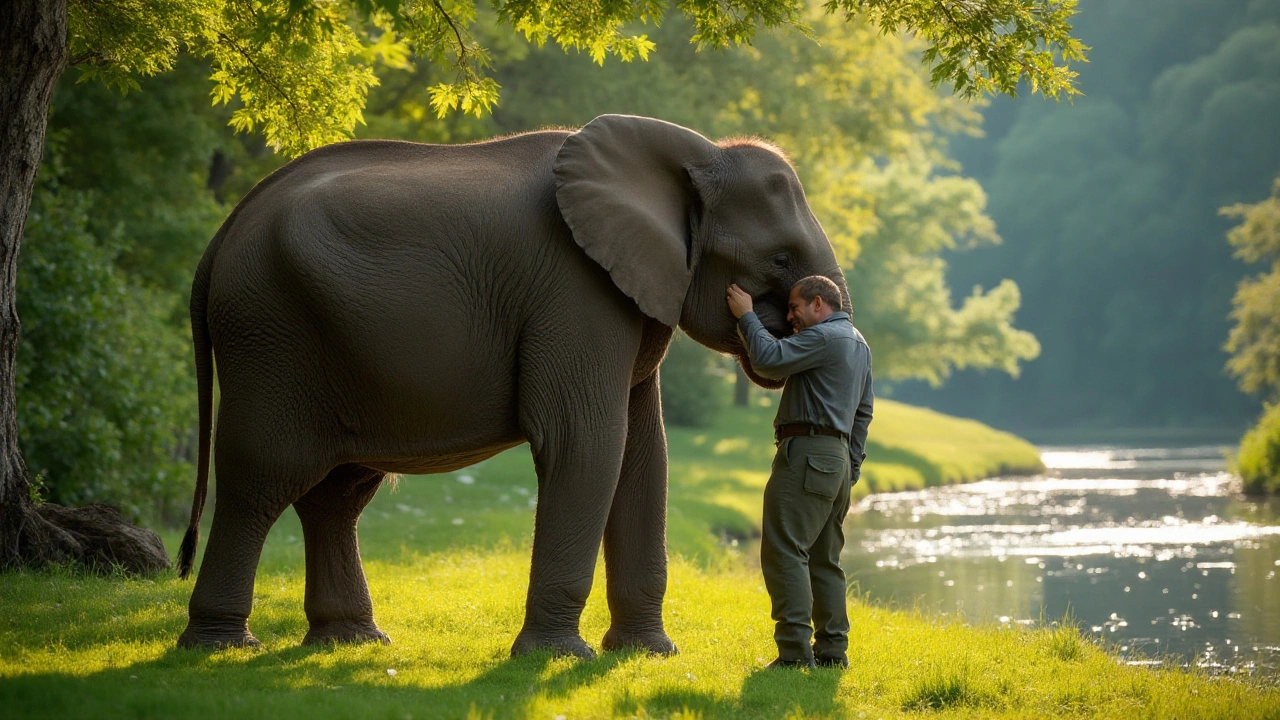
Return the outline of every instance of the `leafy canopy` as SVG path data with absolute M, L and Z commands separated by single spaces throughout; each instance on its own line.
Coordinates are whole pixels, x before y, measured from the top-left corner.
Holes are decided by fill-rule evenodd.
M 475 36 L 479 9 L 473 0 L 71 0 L 69 7 L 71 61 L 87 77 L 95 77 L 122 88 L 136 87 L 138 77 L 169 70 L 183 50 L 211 61 L 214 103 L 238 103 L 229 121 L 238 131 L 261 131 L 270 145 L 290 156 L 351 136 L 362 115 L 370 88 L 378 83 L 375 67 L 404 68 L 411 53 L 426 59 L 452 75 L 431 86 L 431 105 L 440 117 L 455 109 L 479 117 L 491 112 L 500 95 L 489 49 Z M 949 83 L 965 97 L 991 92 L 1014 93 L 1022 80 L 1034 90 L 1054 98 L 1076 94 L 1069 62 L 1083 59 L 1085 47 L 1070 36 L 1075 0 L 829 0 L 825 12 L 867 17 L 885 32 L 913 32 L 925 41 L 924 55 L 934 84 Z M 662 0 L 494 0 L 497 18 L 539 45 L 552 40 L 566 50 L 585 52 L 601 65 L 609 55 L 624 61 L 646 59 L 656 44 L 638 29 L 661 24 L 669 8 Z M 804 0 L 677 0 L 676 10 L 692 23 L 691 42 L 700 48 L 751 44 L 758 29 L 789 26 L 810 34 Z

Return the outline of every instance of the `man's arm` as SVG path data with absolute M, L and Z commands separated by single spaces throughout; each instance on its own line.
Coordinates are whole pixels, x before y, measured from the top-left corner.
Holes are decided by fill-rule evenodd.
M 872 372 L 868 366 L 863 392 L 855 411 L 855 415 L 850 435 L 850 453 L 855 479 L 860 473 L 860 467 L 865 458 L 865 447 L 870 423 L 872 419 L 874 398 Z
M 739 320 L 738 327 L 754 371 L 765 378 L 778 379 L 787 377 L 819 365 L 825 354 L 827 341 L 825 336 L 817 330 L 807 330 L 780 340 L 772 336 L 763 326 L 753 311 L 747 311 Z

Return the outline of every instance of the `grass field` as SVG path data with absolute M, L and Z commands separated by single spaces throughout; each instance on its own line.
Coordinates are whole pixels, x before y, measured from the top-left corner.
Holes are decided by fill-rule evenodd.
M 506 653 L 520 625 L 527 578 L 535 483 L 527 453 L 520 448 L 457 474 L 403 479 L 395 491 L 383 490 L 361 520 L 361 543 L 379 624 L 395 640 L 392 646 L 302 648 L 302 534 L 291 512 L 272 531 L 258 576 L 251 629 L 266 644 L 262 650 L 180 651 L 173 644 L 185 624 L 190 585 L 171 574 L 148 580 L 87 576 L 67 571 L 0 574 L 0 717 L 538 718 L 643 717 L 883 717 L 917 713 L 932 717 L 1100 716 L 1105 717 L 1280 717 L 1280 691 L 1190 673 L 1123 666 L 1068 627 L 1033 630 L 970 627 L 852 601 L 850 670 L 763 671 L 773 652 L 767 600 L 759 576 L 732 541 L 753 534 L 769 459 L 768 408 L 756 408 L 701 431 L 671 430 L 671 580 L 665 612 L 668 631 L 683 651 L 670 659 L 613 652 L 591 662 L 537 655 L 511 660 Z M 890 486 L 968 480 L 1005 467 L 1033 466 L 1035 459 L 1015 438 L 914 408 L 879 402 L 866 478 Z M 597 644 L 608 624 L 601 569 L 583 620 L 583 636 Z M 173 552 L 179 535 L 169 532 L 165 540 Z

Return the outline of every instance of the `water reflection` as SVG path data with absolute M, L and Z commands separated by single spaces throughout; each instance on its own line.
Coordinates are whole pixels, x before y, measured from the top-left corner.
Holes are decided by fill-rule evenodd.
M 960 613 L 973 620 L 1027 624 L 1060 619 L 1069 612 L 1088 631 L 1131 663 L 1176 661 L 1229 672 L 1276 671 L 1280 666 L 1280 531 L 1276 501 L 1252 502 L 1237 496 L 1238 481 L 1225 471 L 1222 447 L 1187 448 L 1044 448 L 1042 456 L 1050 471 L 1045 477 L 1005 479 L 864 498 L 848 521 L 844 563 L 853 584 L 873 599 L 920 605 L 937 612 Z

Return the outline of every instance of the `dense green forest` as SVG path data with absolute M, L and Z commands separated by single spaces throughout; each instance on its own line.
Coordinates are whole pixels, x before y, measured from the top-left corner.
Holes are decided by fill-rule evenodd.
M 966 174 L 980 181 L 990 197 L 989 212 L 1005 242 L 950 257 L 950 281 L 955 288 L 988 287 L 1011 278 L 1023 292 L 1018 325 L 1038 337 L 1043 353 L 1016 379 L 998 373 L 960 372 L 938 391 L 916 382 L 899 385 L 894 396 L 1025 433 L 1070 428 L 1181 428 L 1208 431 L 1216 441 L 1237 434 L 1260 414 L 1261 397 L 1242 393 L 1226 368 L 1230 305 L 1238 281 L 1257 270 L 1234 258 L 1225 234 L 1237 221 L 1219 214 L 1220 207 L 1266 199 L 1280 166 L 1280 3 L 1275 0 L 1172 1 L 1156 4 L 1134 0 L 1082 0 L 1076 22 L 1077 33 L 1090 48 L 1090 64 L 1080 68 L 1081 97 L 1072 104 L 994 100 L 986 112 L 983 138 L 957 138 L 952 147 Z
M 529 42 L 481 15 L 472 29 L 491 54 L 492 75 L 504 94 L 493 114 L 438 113 L 434 89 L 454 71 L 382 49 L 378 86 L 372 89 L 356 136 L 462 143 L 549 126 L 577 126 L 604 112 L 644 114 L 682 123 L 712 137 L 764 135 L 788 152 L 849 276 L 858 324 L 875 342 L 878 372 L 882 377 L 939 380 L 961 366 L 1013 371 L 1040 351 L 1034 337 L 1014 326 L 1019 290 L 1010 282 L 952 301 L 941 252 L 998 241 L 980 185 L 954 172 L 945 137 L 977 131 L 977 106 L 932 86 L 919 42 L 816 10 L 807 15 L 814 37 L 792 29 L 757 38 L 755 45 L 715 52 L 695 50 L 688 21 L 673 16 L 647 36 L 659 49 L 645 62 L 596 64 L 589 55 Z M 130 93 L 64 76 L 54 97 L 48 142 L 21 258 L 18 301 L 25 325 L 18 366 L 19 425 L 27 462 L 47 498 L 66 505 L 108 499 L 136 517 L 177 518 L 189 503 L 195 412 L 185 307 L 192 270 L 219 223 L 253 183 L 288 160 L 256 133 L 234 134 L 227 124 L 242 107 L 212 102 L 209 61 L 183 56 L 174 71 L 145 79 Z M 708 416 L 707 379 L 727 369 L 708 350 L 679 339 L 666 368 L 668 417 L 673 422 L 698 423 Z

